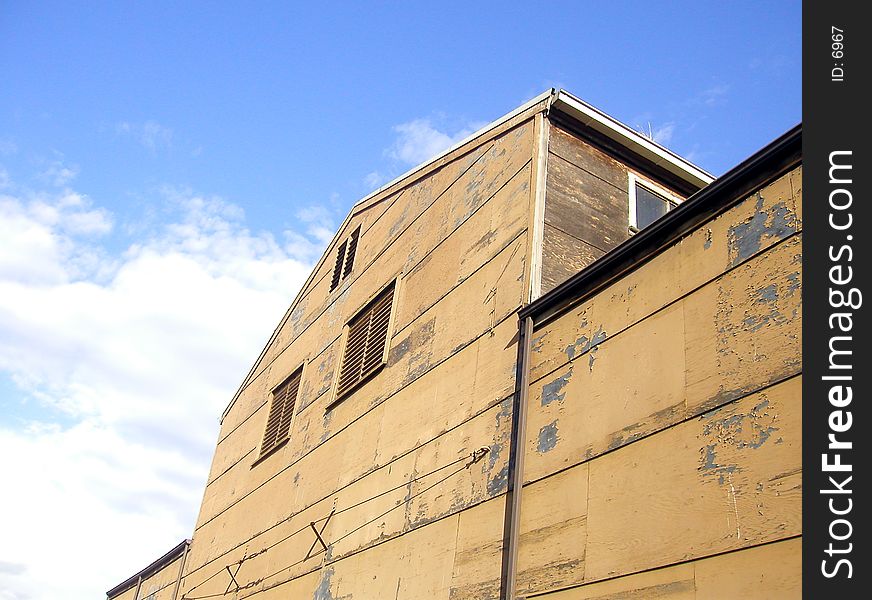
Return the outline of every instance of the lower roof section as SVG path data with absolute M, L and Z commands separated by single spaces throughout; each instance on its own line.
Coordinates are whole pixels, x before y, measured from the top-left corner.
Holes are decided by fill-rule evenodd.
M 107 598 L 111 599 L 136 586 L 140 579 L 145 579 L 153 575 L 183 556 L 191 542 L 190 538 L 183 540 L 165 554 L 138 572 L 106 592 Z
M 532 318 L 535 326 L 542 324 L 598 291 L 623 274 L 635 268 L 681 238 L 684 234 L 738 203 L 748 194 L 770 182 L 800 162 L 802 157 L 802 124 L 796 126 L 692 196 L 676 208 L 589 266 L 522 309 L 519 313 L 520 319 Z

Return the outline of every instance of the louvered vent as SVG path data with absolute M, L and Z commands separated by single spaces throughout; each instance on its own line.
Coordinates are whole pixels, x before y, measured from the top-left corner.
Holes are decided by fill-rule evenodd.
M 360 233 L 360 226 L 349 237 L 344 240 L 337 250 L 336 260 L 334 266 L 330 289 L 331 292 L 338 287 L 339 283 L 347 277 L 352 272 L 356 250 Z
M 347 245 L 347 239 L 340 246 L 337 252 L 336 262 L 334 267 L 330 290 L 334 290 L 338 285 L 341 280 L 346 247 Z
M 344 280 L 351 272 L 353 267 L 354 259 L 360 230 L 359 226 L 347 240 L 347 246 L 345 262 L 342 277 Z
M 394 289 L 393 283 L 356 316 L 349 324 L 348 335 L 338 382 L 337 397 L 342 396 L 381 367 L 387 340 Z
M 288 438 L 296 400 L 301 380 L 302 368 L 300 368 L 284 382 L 273 391 L 273 397 L 261 450 L 261 455 L 267 453 Z

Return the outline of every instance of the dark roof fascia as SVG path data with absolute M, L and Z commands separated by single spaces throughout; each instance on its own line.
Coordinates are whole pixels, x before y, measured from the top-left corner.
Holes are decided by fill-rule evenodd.
M 182 556 L 186 547 L 191 543 L 191 539 L 185 539 L 161 557 L 113 588 L 106 592 L 108 598 L 112 598 L 128 590 L 136 585 L 140 577 L 144 579 L 156 573 Z
M 531 316 L 535 326 L 540 326 L 650 259 L 690 231 L 740 202 L 750 193 L 764 186 L 801 162 L 802 156 L 802 126 L 799 124 L 689 198 L 666 215 L 555 288 L 520 310 L 519 317 L 521 321 Z

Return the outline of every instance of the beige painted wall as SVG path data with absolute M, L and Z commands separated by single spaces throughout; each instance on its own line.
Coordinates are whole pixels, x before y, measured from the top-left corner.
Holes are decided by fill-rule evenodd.
M 518 329 L 516 311 L 529 300 L 536 176 L 536 109 L 513 119 L 494 136 L 461 149 L 416 179 L 372 198 L 351 215 L 225 413 L 181 588 L 188 600 L 221 596 L 228 588 L 236 598 L 445 598 L 497 598 L 499 593 Z M 552 593 L 559 598 L 687 597 L 717 588 L 723 597 L 796 597 L 799 568 L 799 358 L 801 218 L 800 172 L 796 170 L 687 236 L 660 255 L 536 332 L 532 358 L 519 579 L 521 593 Z M 392 281 L 397 281 L 387 363 L 380 373 L 337 404 L 334 389 L 346 322 Z M 258 460 L 272 390 L 302 365 L 302 381 L 288 444 Z M 361 235 L 352 275 L 329 291 L 337 244 L 360 225 Z M 329 548 L 324 553 L 311 528 L 313 522 Z M 731 573 L 729 584 L 718 585 L 719 573 Z M 550 145 L 555 156 L 572 143 Z M 470 465 L 473 452 L 488 449 Z
M 532 114 L 497 137 L 467 152 L 415 183 L 390 194 L 353 215 L 338 241 L 360 224 L 361 236 L 353 274 L 331 293 L 328 289 L 335 251 L 332 247 L 225 417 L 195 533 L 183 587 L 188 599 L 223 592 L 231 581 L 224 567 L 230 566 L 241 586 L 237 597 L 274 597 L 446 598 L 466 577 L 457 564 L 456 539 L 461 515 L 471 507 L 505 494 L 510 410 L 514 382 L 516 311 L 528 297 L 528 221 L 531 210 L 534 133 Z M 345 323 L 394 278 L 397 288 L 387 366 L 376 376 L 330 409 Z M 273 388 L 302 364 L 303 378 L 289 443 L 256 464 Z M 308 525 L 314 520 L 320 530 L 334 506 L 336 510 L 322 534 L 330 549 L 305 560 L 316 537 Z M 471 453 L 484 446 L 489 454 L 467 468 Z
M 534 332 L 529 393 L 519 586 L 523 594 L 567 588 L 553 598 L 799 598 L 800 590 L 801 478 L 801 168 L 797 168 L 692 232 L 650 261 Z

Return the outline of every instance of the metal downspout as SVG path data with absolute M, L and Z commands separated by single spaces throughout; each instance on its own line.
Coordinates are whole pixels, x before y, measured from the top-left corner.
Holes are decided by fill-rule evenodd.
M 190 544 L 189 540 L 185 545 L 181 558 L 180 565 L 175 585 L 172 596 L 172 600 L 176 600 L 179 592 L 181 579 L 182 577 L 187 555 L 189 550 Z
M 507 511 L 505 523 L 504 550 L 501 589 L 501 600 L 515 600 L 520 527 L 521 501 L 524 477 L 524 456 L 526 433 L 527 404 L 529 383 L 529 358 L 533 328 L 533 320 L 529 316 L 519 322 L 518 357 L 515 402 L 513 413 L 512 435 L 510 451 L 510 459 L 511 481 L 507 501 Z

